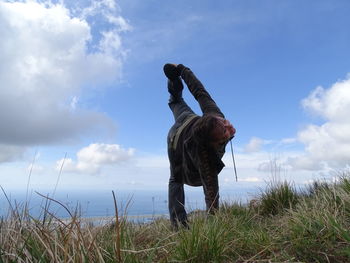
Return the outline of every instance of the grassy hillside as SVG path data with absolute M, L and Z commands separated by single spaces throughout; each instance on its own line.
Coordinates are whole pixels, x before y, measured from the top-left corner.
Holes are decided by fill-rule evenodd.
M 8 217 L 0 221 L 0 244 L 1 262 L 202 262 L 350 262 L 350 180 L 346 176 L 334 184 L 315 183 L 306 190 L 298 191 L 289 183 L 275 183 L 269 186 L 256 200 L 252 201 L 249 207 L 238 204 L 222 204 L 216 216 L 208 216 L 202 212 L 193 212 L 190 217 L 190 229 L 172 230 L 167 219 L 159 219 L 150 224 L 136 224 L 128 222 L 124 218 L 120 218 L 114 223 L 102 226 L 95 226 L 83 223 L 83 219 L 73 214 L 69 221 L 61 221 L 48 211 L 39 219 L 32 218 L 26 210 L 13 209 Z

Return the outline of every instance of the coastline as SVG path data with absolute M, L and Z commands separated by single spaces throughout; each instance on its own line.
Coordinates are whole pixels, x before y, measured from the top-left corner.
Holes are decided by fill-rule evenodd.
M 128 222 L 130 222 L 140 224 L 144 224 L 151 223 L 155 220 L 164 218 L 165 219 L 169 219 L 168 215 L 164 214 L 145 214 L 143 215 L 133 215 L 119 216 L 119 220 L 123 220 L 125 217 Z M 79 217 L 80 224 L 81 223 L 87 225 L 100 226 L 104 226 L 109 224 L 113 224 L 115 221 L 115 216 L 91 216 L 89 217 Z M 64 223 L 67 223 L 71 222 L 72 218 L 61 218 L 58 220 Z

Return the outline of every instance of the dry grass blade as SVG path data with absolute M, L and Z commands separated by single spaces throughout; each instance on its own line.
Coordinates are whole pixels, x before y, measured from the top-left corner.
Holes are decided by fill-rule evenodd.
M 119 262 L 121 262 L 121 255 L 120 238 L 120 225 L 118 211 L 117 203 L 114 191 L 112 191 L 113 198 L 114 202 L 115 210 L 116 222 L 115 226 L 116 234 L 116 240 L 115 244 L 116 250 L 116 255 L 118 259 Z
M 56 261 L 55 253 L 52 250 L 50 246 L 50 243 L 53 241 L 51 236 L 47 235 L 48 234 L 43 231 L 39 231 L 42 233 L 40 233 L 37 231 L 33 231 L 34 234 L 45 249 L 46 253 L 48 253 L 50 256 L 52 260 L 52 261 Z
M 35 192 L 35 193 L 42 197 L 54 202 L 60 205 L 61 206 L 67 211 L 71 218 L 73 218 L 74 217 L 70 210 L 63 204 L 60 202 L 54 199 L 47 196 L 43 195 L 40 193 L 36 191 Z
M 258 257 L 260 255 L 269 248 L 274 244 L 272 244 L 268 246 L 263 249 L 255 255 L 250 258 L 249 259 L 244 261 L 244 263 L 246 263 L 253 262 L 254 258 Z
M 147 252 L 161 249 L 166 247 L 172 245 L 176 244 L 178 242 L 171 242 L 167 244 L 162 246 L 154 247 L 141 250 L 122 250 L 120 251 L 127 252 L 137 254 Z
M 15 210 L 14 209 L 9 198 L 6 193 L 3 187 L 0 185 L 0 187 L 8 203 L 10 208 L 11 214 L 13 214 Z
M 196 262 L 262 262 L 318 262 L 350 262 L 350 224 L 349 220 L 350 202 L 350 180 L 325 187 L 314 188 L 307 192 L 295 192 L 298 202 L 294 205 L 282 206 L 282 213 L 262 213 L 258 209 L 239 204 L 223 205 L 215 215 L 207 216 L 205 212 L 201 216 L 194 214 L 189 216 L 190 229 L 181 229 L 175 232 L 171 229 L 169 220 L 164 218 L 142 223 L 128 222 L 126 215 L 130 200 L 124 209 L 123 204 L 119 204 L 115 192 L 112 190 L 115 212 L 115 222 L 104 221 L 103 225 L 94 225 L 94 221 L 86 220 L 81 217 L 81 210 L 74 210 L 58 201 L 38 193 L 42 197 L 58 204 L 63 207 L 71 217 L 66 219 L 59 218 L 50 212 L 47 205 L 43 209 L 46 220 L 42 222 L 40 213 L 38 218 L 30 214 L 31 209 L 9 199 L 1 185 L 0 187 L 10 205 L 7 218 L 0 218 L 0 262 Z M 286 195 L 279 195 L 281 188 L 268 188 L 266 193 L 273 197 L 281 197 L 280 202 L 290 197 L 288 190 Z M 260 199 L 259 206 L 263 205 Z
M 92 252 L 94 247 L 96 252 L 97 253 L 99 258 L 99 262 L 105 262 L 103 258 L 103 256 L 101 252 L 101 248 L 97 245 L 96 241 L 98 233 L 95 233 L 95 235 L 92 234 L 90 230 L 88 230 L 88 233 L 90 237 L 91 241 L 89 245 L 88 246 L 87 250 L 88 252 Z

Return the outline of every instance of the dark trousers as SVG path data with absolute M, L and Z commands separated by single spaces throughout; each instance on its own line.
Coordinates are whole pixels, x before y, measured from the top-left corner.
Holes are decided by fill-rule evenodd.
M 175 178 L 172 167 L 176 164 L 172 163 L 174 151 L 172 147 L 172 141 L 178 128 L 186 121 L 189 116 L 193 116 L 194 113 L 191 108 L 187 105 L 185 101 L 181 98 L 175 100 L 171 97 L 169 102 L 169 106 L 173 113 L 175 121 L 168 134 L 167 143 L 168 141 L 168 154 L 170 162 L 170 167 L 171 173 L 169 181 L 168 190 L 168 205 L 170 216 L 170 220 L 173 227 L 177 228 L 179 223 L 187 227 L 187 215 L 185 209 L 185 203 L 184 184 L 181 182 L 183 178 Z

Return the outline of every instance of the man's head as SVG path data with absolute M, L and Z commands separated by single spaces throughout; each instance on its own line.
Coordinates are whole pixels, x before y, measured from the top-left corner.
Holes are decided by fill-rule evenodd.
M 228 141 L 233 137 L 236 131 L 229 121 L 221 117 L 212 115 L 204 115 L 198 122 L 194 130 L 195 140 L 202 145 L 210 145 L 215 147 Z
M 216 126 L 212 132 L 214 143 L 221 144 L 230 140 L 234 135 L 236 131 L 235 129 L 229 121 L 225 119 L 220 117 L 216 117 L 217 121 Z

